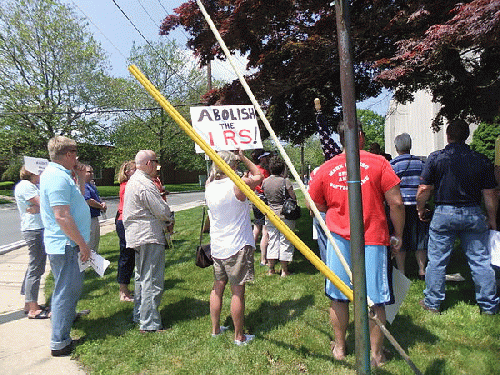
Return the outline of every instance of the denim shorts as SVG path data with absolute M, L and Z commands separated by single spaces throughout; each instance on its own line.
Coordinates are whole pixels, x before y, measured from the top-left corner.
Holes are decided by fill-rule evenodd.
M 365 245 L 365 260 L 366 276 L 367 294 L 375 305 L 384 305 L 394 303 L 389 272 L 387 247 L 383 245 Z M 330 242 L 328 242 L 326 256 L 326 265 L 348 286 L 353 287 L 347 274 Z M 350 242 L 338 235 L 332 232 L 331 234 L 344 257 L 348 265 L 352 268 L 350 249 Z M 325 286 L 325 294 L 331 299 L 337 301 L 348 301 L 344 294 L 327 279 Z

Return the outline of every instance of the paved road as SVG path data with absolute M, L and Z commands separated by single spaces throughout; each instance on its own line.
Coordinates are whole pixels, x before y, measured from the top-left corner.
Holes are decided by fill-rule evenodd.
M 0 206 L 0 246 L 8 245 L 22 240 L 22 237 L 20 229 L 20 220 L 16 205 L 14 204 L 5 204 Z M 191 192 L 187 193 L 177 193 L 169 195 L 167 199 L 170 205 L 180 205 L 204 199 L 204 192 Z M 104 199 L 108 206 L 108 210 L 104 219 L 114 219 L 116 212 L 118 203 L 118 199 Z

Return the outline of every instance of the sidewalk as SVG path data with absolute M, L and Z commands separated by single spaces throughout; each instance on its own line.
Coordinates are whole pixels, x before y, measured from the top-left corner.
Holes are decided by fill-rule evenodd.
M 1 375 L 22 375 L 46 373 L 52 375 L 82 375 L 86 374 L 77 361 L 71 359 L 71 357 L 52 357 L 49 348 L 51 329 L 50 319 L 40 320 L 28 319 L 23 312 L 24 302 L 24 296 L 20 296 L 20 290 L 28 262 L 28 254 L 27 247 L 23 246 L 14 250 L 0 254 L 0 371 Z M 113 218 L 101 222 L 101 236 L 115 230 Z M 47 261 L 46 272 L 42 279 L 38 302 L 45 305 L 44 294 L 45 278 L 50 271 L 49 262 Z M 200 205 L 203 201 L 197 201 L 188 204 L 171 206 L 172 211 L 180 211 Z

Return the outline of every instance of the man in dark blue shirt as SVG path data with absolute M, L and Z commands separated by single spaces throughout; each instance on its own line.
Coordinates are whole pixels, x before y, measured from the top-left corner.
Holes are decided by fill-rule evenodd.
M 448 145 L 443 149 L 430 154 L 421 176 L 421 182 L 417 194 L 417 209 L 420 219 L 424 220 L 425 202 L 434 194 L 435 211 L 430 225 L 428 251 L 428 263 L 426 271 L 424 298 L 419 304 L 425 309 L 439 314 L 441 304 L 445 297 L 445 272 L 456 237 L 460 238 L 462 248 L 465 252 L 476 287 L 476 300 L 482 314 L 497 314 L 499 307 L 499 299 L 496 295 L 495 275 L 490 263 L 490 255 L 487 245 L 489 229 L 496 229 L 496 211 L 498 203 L 495 191 L 496 186 L 492 163 L 483 155 L 471 150 L 465 142 L 469 135 L 469 126 L 464 120 L 455 120 L 450 123 L 446 130 Z M 481 197 L 483 197 L 487 216 L 486 218 L 481 207 Z

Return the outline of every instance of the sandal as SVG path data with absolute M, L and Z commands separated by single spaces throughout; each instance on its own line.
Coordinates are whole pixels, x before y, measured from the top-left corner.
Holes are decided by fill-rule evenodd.
M 47 319 L 51 317 L 51 315 L 50 311 L 46 310 L 39 310 L 41 311 L 37 314 L 32 316 L 28 314 L 28 319 Z

